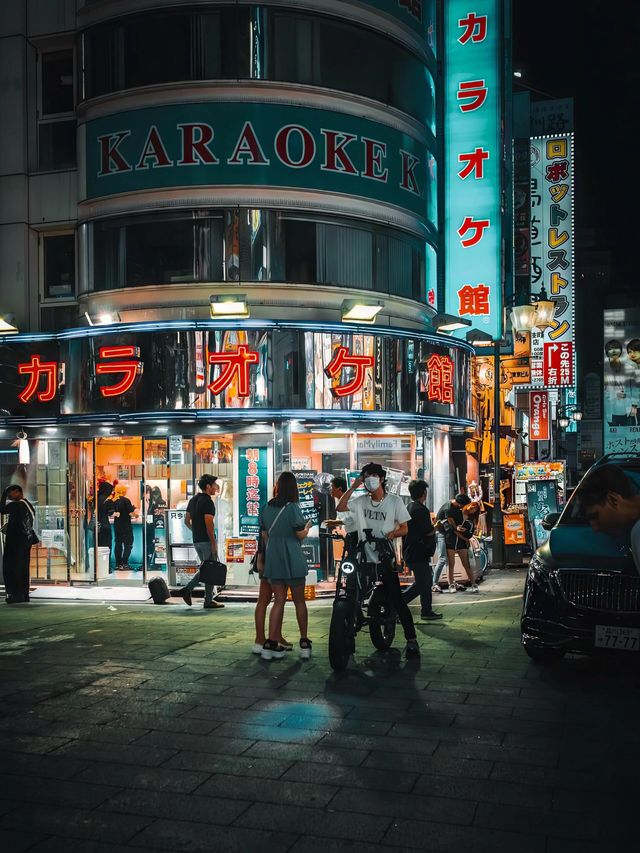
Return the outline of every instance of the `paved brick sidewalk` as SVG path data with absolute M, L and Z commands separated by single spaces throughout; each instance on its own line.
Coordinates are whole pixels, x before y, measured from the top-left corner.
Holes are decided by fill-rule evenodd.
M 223 611 L 149 606 L 33 605 L 0 609 L 0 850 L 68 851 L 147 850 L 324 853 L 421 850 L 484 853 L 587 853 L 638 850 L 640 671 L 636 662 L 618 658 L 595 661 L 573 658 L 547 670 L 531 663 L 519 646 L 518 621 L 523 572 L 489 577 L 478 597 L 440 595 L 435 605 L 446 614 L 442 624 L 420 623 L 423 661 L 409 664 L 396 653 L 375 655 L 366 634 L 359 637 L 358 655 L 344 676 L 333 676 L 325 655 L 330 609 L 326 602 L 312 605 L 313 660 L 301 663 L 294 653 L 284 661 L 266 663 L 248 653 L 252 638 L 252 607 L 231 605 Z M 293 613 L 287 613 L 287 635 L 295 638 Z

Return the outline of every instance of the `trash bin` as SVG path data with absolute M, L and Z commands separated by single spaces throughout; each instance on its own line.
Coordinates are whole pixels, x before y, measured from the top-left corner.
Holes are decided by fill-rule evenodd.
M 111 548 L 98 546 L 98 555 L 97 578 L 98 580 L 109 576 L 110 558 Z M 89 572 L 91 572 L 94 562 L 94 548 L 90 547 L 88 550 L 89 566 Z

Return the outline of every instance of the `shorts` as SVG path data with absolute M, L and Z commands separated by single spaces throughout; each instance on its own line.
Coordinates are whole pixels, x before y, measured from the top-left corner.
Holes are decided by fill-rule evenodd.
M 279 585 L 284 585 L 290 587 L 301 587 L 305 586 L 306 582 L 306 575 L 305 577 L 287 578 L 288 579 L 276 578 L 265 578 L 272 586 Z

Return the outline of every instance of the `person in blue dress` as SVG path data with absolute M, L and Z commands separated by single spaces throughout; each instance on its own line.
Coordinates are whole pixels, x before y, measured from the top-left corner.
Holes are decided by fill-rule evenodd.
M 266 546 L 264 576 L 273 590 L 274 601 L 269 618 L 269 632 L 260 657 L 266 660 L 283 658 L 287 649 L 278 642 L 282 635 L 282 624 L 288 587 L 290 588 L 300 631 L 300 658 L 310 659 L 312 645 L 307 635 L 308 616 L 304 593 L 305 582 L 308 569 L 306 559 L 301 546 L 302 541 L 307 537 L 311 525 L 310 521 L 305 523 L 299 504 L 298 486 L 294 474 L 290 472 L 284 472 L 279 475 L 274 491 L 274 497 L 261 509 L 259 519 L 262 536 Z

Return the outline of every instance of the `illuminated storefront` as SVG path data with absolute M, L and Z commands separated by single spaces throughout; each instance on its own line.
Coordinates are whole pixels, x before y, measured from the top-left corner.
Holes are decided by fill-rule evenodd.
M 471 427 L 471 397 L 467 379 L 472 349 L 462 342 L 424 333 L 337 324 L 319 331 L 315 324 L 256 321 L 174 321 L 163 325 L 147 324 L 69 331 L 56 335 L 19 336 L 0 347 L 5 376 L 0 392 L 5 425 L 26 430 L 35 457 L 25 471 L 25 486 L 36 496 L 42 543 L 33 553 L 34 580 L 83 582 L 141 579 L 148 573 L 166 572 L 174 584 L 193 558 L 182 532 L 182 513 L 200 475 L 210 472 L 220 478 L 216 525 L 221 548 L 230 565 L 229 586 L 252 584 L 248 568 L 255 549 L 259 508 L 270 497 L 277 472 L 291 468 L 299 477 L 302 502 L 315 520 L 314 499 L 322 474 L 349 476 L 367 461 L 379 461 L 388 468 L 391 489 L 405 495 L 409 478 L 448 464 L 447 433 Z M 114 556 L 94 547 L 99 534 L 95 498 L 102 480 L 121 485 L 137 510 L 129 571 L 114 573 Z M 305 545 L 310 565 L 320 566 L 319 530 L 317 524 Z

